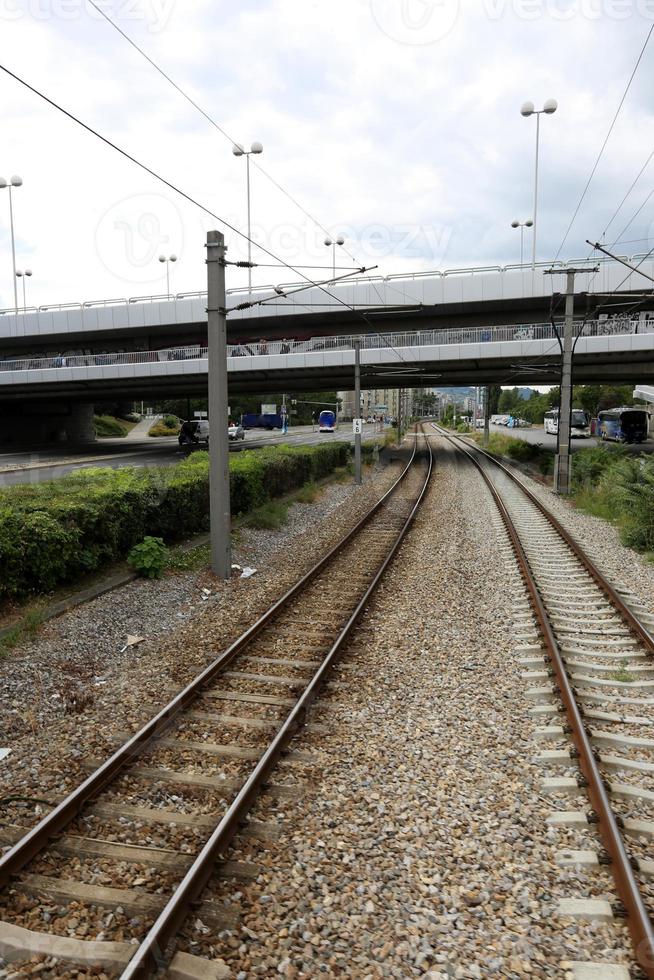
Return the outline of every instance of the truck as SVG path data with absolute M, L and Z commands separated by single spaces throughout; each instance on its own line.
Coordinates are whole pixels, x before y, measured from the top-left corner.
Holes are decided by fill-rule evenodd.
M 245 429 L 258 428 L 263 428 L 269 430 L 277 428 L 282 430 L 283 424 L 283 420 L 280 414 L 276 414 L 247 413 L 243 415 L 242 424 Z

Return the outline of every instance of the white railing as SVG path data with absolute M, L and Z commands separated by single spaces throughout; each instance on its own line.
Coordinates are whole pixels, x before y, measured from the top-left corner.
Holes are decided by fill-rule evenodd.
M 354 341 L 359 340 L 363 350 L 392 350 L 431 346 L 482 344 L 513 341 L 554 340 L 556 336 L 551 323 L 498 326 L 483 328 L 443 329 L 310 338 L 302 341 L 286 340 L 228 345 L 227 354 L 232 359 L 253 357 L 315 353 L 342 350 L 352 350 Z M 0 360 L 0 374 L 15 371 L 70 369 L 198 360 L 207 359 L 207 347 L 199 345 L 158 350 L 24 358 L 12 360 Z M 583 325 L 582 336 L 587 337 L 654 333 L 654 320 L 624 320 L 589 321 Z M 239 370 L 239 364 L 233 362 L 232 369 Z
M 399 273 L 386 275 L 352 277 L 335 286 L 348 286 L 375 282 L 380 283 L 424 279 L 443 279 L 454 276 L 472 276 L 491 273 L 502 273 L 530 272 L 533 268 L 531 263 L 496 265 Z M 142 303 L 167 302 L 181 300 L 206 298 L 206 290 L 173 294 L 162 294 L 43 305 L 39 307 L 0 309 L 0 315 L 11 315 L 27 313 L 77 310 Z M 599 258 L 586 258 L 564 261 L 537 262 L 535 266 L 536 270 L 554 268 L 577 267 L 581 265 L 604 265 L 614 262 L 611 258 L 603 256 Z M 274 299 L 276 287 L 286 290 L 308 287 L 307 280 L 288 283 L 263 285 L 253 287 L 253 293 L 270 293 Z M 632 256 L 619 256 L 618 258 L 635 265 L 639 262 L 651 257 L 649 253 L 639 253 Z M 249 293 L 248 287 L 243 286 L 227 290 L 227 295 L 239 298 Z

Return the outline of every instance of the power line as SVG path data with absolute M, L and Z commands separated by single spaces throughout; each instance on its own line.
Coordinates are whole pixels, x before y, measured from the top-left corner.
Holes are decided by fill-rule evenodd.
M 24 87 L 128 160 L 209 216 L 213 218 L 240 237 L 250 242 L 257 248 L 284 267 L 293 272 L 310 285 L 323 292 L 337 303 L 362 318 L 372 333 L 382 336 L 374 327 L 363 311 L 357 309 L 336 294 L 329 291 L 324 285 L 317 283 L 262 245 L 249 238 L 245 233 L 195 199 L 190 195 L 129 153 L 50 98 L 4 65 L 0 63 L 0 69 Z M 399 350 L 389 343 L 388 345 L 404 363 L 408 363 Z
M 603 239 L 608 230 L 622 208 L 624 204 L 654 156 L 654 150 L 652 150 L 645 162 L 618 206 L 604 230 L 602 234 Z M 617 241 L 612 244 L 617 244 Z
M 648 44 L 651 36 L 654 31 L 654 23 L 649 30 L 630 77 L 614 116 L 583 191 L 571 219 L 560 246 L 553 261 L 557 260 L 563 248 L 581 207 L 614 128 L 619 114 L 622 108 Z
M 238 145 L 237 141 L 205 110 L 163 69 L 93 0 L 86 0 L 127 42 L 135 50 L 191 105 L 223 136 L 229 141 L 232 146 Z M 327 235 L 332 234 L 313 216 L 274 178 L 257 161 L 253 161 L 254 166 L 275 186 L 319 228 Z M 359 264 L 356 259 L 344 246 L 343 249 L 355 263 Z
M 119 146 L 40 91 L 2 64 L 0 64 L 0 69 L 51 106 L 154 178 L 217 221 L 246 241 L 250 241 L 253 245 L 281 265 L 297 275 L 311 285 L 321 290 L 339 304 L 354 312 L 362 313 L 321 285 L 317 283 L 259 243 L 249 238 L 246 234 L 219 215 L 212 211 L 200 202 L 147 165 Z

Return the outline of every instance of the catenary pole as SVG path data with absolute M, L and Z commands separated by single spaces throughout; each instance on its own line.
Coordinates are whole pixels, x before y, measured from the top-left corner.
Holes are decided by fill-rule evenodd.
M 570 494 L 570 442 L 572 399 L 572 375 L 574 339 L 574 319 L 575 275 L 583 273 L 593 273 L 598 271 L 598 267 L 592 268 L 571 268 L 560 270 L 546 270 L 545 274 L 551 275 L 566 273 L 566 293 L 564 333 L 562 348 L 561 384 L 558 428 L 557 447 L 554 472 L 554 492 L 561 494 Z
M 361 401 L 360 378 L 360 361 L 361 339 L 354 340 L 355 363 L 355 416 L 357 423 L 355 434 L 355 453 L 354 457 L 355 469 L 355 484 L 360 486 L 362 482 L 361 451 Z
M 226 340 L 225 246 L 223 233 L 217 231 L 209 231 L 207 235 L 208 323 L 208 404 L 211 433 L 209 446 L 210 452 L 210 525 L 211 565 L 215 574 L 228 580 L 231 575 L 231 531 L 228 426 L 228 396 Z
M 484 447 L 488 447 L 489 443 L 490 429 L 489 395 L 490 395 L 489 387 L 487 384 L 484 389 L 484 396 L 483 400 L 484 410 L 484 424 L 483 443 Z

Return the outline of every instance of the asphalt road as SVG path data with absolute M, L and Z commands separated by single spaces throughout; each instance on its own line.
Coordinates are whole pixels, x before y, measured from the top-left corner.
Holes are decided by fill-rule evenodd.
M 490 428 L 491 432 L 498 432 L 515 438 L 519 438 L 531 443 L 540 443 L 546 448 L 556 451 L 557 441 L 557 436 L 546 434 L 541 426 L 533 426 L 529 428 L 519 428 L 515 429 L 491 424 Z M 608 441 L 604 442 L 593 437 L 588 438 L 574 438 L 571 442 L 571 452 L 590 446 L 605 445 L 609 446 L 618 444 Z M 625 445 L 626 450 L 637 454 L 642 452 L 649 453 L 654 452 L 654 438 L 650 437 L 647 442 L 635 445 Z
M 0 453 L 0 488 L 20 484 L 43 482 L 61 477 L 73 471 L 87 467 L 161 466 L 177 464 L 187 455 L 180 450 L 176 437 L 153 438 L 147 437 L 142 440 L 106 439 L 83 446 L 67 446 L 47 447 L 19 453 Z M 277 444 L 312 445 L 331 440 L 354 441 L 350 423 L 344 423 L 336 433 L 320 433 L 310 425 L 293 428 L 284 436 L 277 430 L 267 432 L 249 429 L 244 440 L 230 443 L 230 451 L 237 452 L 247 449 L 256 449 Z M 371 437 L 379 429 L 374 425 L 364 425 L 363 439 Z

